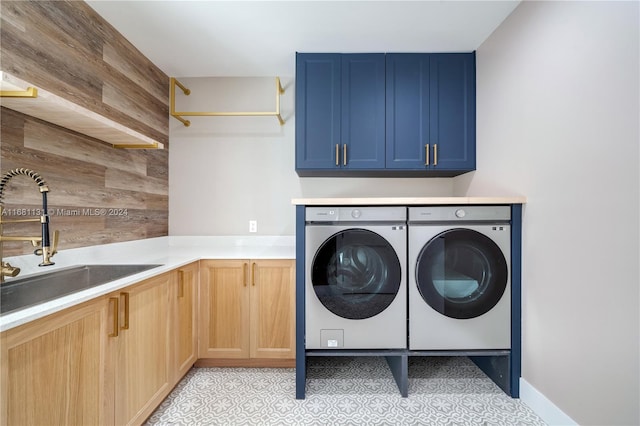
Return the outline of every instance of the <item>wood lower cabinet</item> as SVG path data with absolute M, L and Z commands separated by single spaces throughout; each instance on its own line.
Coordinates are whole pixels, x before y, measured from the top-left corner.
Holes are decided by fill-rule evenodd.
M 295 260 L 201 260 L 200 303 L 200 320 L 199 359 L 218 359 L 255 360 L 251 362 L 231 362 L 227 365 L 275 365 L 264 360 L 284 359 L 289 360 L 295 359 L 295 283 L 294 276 Z M 201 364 L 211 365 L 210 361 Z
M 197 360 L 198 336 L 197 320 L 199 271 L 199 266 L 198 261 L 177 269 L 177 282 L 172 293 L 175 303 L 174 337 L 173 338 L 175 362 L 174 367 L 175 376 L 173 381 L 176 383 L 185 375 Z
M 249 300 L 248 275 L 249 260 L 207 260 L 201 261 L 200 304 L 199 310 L 200 314 L 199 322 L 200 328 L 199 351 L 199 358 L 249 358 Z
M 219 261 L 196 262 L 4 332 L 0 334 L 0 425 L 140 425 L 152 412 L 199 358 L 244 360 L 246 365 L 278 366 L 281 359 L 292 365 L 295 359 L 295 260 L 247 260 Z
M 120 425 L 141 424 L 153 411 L 168 394 L 173 386 L 170 359 L 172 347 L 171 343 L 170 302 L 170 286 L 173 275 L 169 273 L 154 277 L 127 288 L 110 297 L 111 302 L 119 299 L 118 322 L 118 335 L 110 338 L 113 346 L 114 378 L 115 424 Z
M 172 272 L 149 279 L 121 290 L 4 332 L 0 335 L 1 377 L 0 383 L 1 407 L 0 425 L 141 425 L 166 396 L 177 381 L 170 362 L 172 346 L 170 285 L 176 281 Z
M 250 313 L 250 358 L 274 358 L 295 359 L 295 263 L 291 260 L 262 260 L 251 262 Z
M 4 425 L 94 425 L 109 424 L 113 414 L 105 411 L 105 402 L 114 396 L 107 394 L 106 377 L 109 373 L 107 369 L 108 327 L 108 300 L 101 298 L 4 332 L 0 336 L 2 366 L 0 392 L 2 401 L 0 423 Z

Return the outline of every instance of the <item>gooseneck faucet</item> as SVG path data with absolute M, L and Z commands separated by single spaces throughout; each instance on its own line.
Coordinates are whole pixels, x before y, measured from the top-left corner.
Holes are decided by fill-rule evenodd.
M 49 229 L 49 219 L 47 201 L 48 186 L 42 177 L 36 172 L 30 169 L 22 168 L 17 168 L 6 173 L 0 180 L 0 261 L 1 265 L 0 282 L 3 282 L 5 276 L 15 277 L 19 274 L 20 269 L 12 266 L 8 263 L 2 260 L 3 249 L 2 246 L 5 241 L 30 241 L 35 248 L 40 242 L 41 248 L 35 249 L 34 254 L 38 255 L 42 255 L 42 261 L 38 266 L 46 266 L 53 265 L 51 258 L 57 251 L 58 235 L 58 231 L 54 231 L 53 242 L 53 248 L 51 245 Z M 29 177 L 35 181 L 42 196 L 42 208 L 40 216 L 41 217 L 9 220 L 4 219 L 3 199 L 5 187 L 12 178 L 19 175 L 24 175 Z M 4 236 L 2 227 L 3 223 L 39 222 L 41 223 L 41 236 Z

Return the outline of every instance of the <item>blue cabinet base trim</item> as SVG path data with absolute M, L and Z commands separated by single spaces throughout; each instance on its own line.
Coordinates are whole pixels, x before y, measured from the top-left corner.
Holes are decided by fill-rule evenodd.
M 481 356 L 479 357 L 494 356 L 507 356 L 512 352 L 509 350 L 419 350 L 413 350 L 409 351 L 409 356 L 428 356 L 432 357 L 439 356 L 463 356 L 474 357 Z
M 420 178 L 429 177 L 454 177 L 468 172 L 472 170 L 396 170 L 392 169 L 376 170 L 360 170 L 348 169 L 348 170 L 336 168 L 337 169 L 324 169 L 320 170 L 306 169 L 295 169 L 299 177 L 388 177 Z
M 330 349 L 326 350 L 320 349 L 315 349 L 311 350 L 306 350 L 306 357 L 321 356 L 369 356 L 407 356 L 407 351 L 403 349 L 398 349 L 368 350 L 364 349 L 360 350 L 353 349 L 337 350 Z
M 303 361 L 298 358 L 315 357 L 323 357 L 384 356 L 397 385 L 402 397 L 408 397 L 409 367 L 408 357 L 467 356 L 491 379 L 507 394 L 515 398 L 520 396 L 513 393 L 518 391 L 511 386 L 511 351 L 507 350 L 449 350 L 427 351 L 415 351 L 403 349 L 375 350 L 324 350 L 314 349 L 301 352 L 301 356 L 297 357 L 296 370 L 296 399 L 305 399 L 306 373 L 306 359 Z

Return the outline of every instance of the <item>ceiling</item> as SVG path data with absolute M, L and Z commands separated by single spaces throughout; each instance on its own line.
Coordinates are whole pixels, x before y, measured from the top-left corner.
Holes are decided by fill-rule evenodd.
M 169 76 L 182 77 L 226 76 L 293 76 L 295 72 L 295 52 L 466 52 L 476 50 L 483 42 L 518 5 L 520 0 L 480 1 L 441 0 L 437 1 L 315 1 L 305 0 L 283 1 L 166 1 L 140 0 L 134 1 L 88 0 L 87 3 Z

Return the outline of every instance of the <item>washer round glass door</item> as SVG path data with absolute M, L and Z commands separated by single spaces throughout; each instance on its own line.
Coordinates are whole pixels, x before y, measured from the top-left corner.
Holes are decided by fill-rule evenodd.
M 327 239 L 316 252 L 312 265 L 311 276 L 314 291 L 322 304 L 333 313 L 346 319 L 364 319 L 372 317 L 384 311 L 393 301 L 399 291 L 401 280 L 401 269 L 400 262 L 395 251 L 388 241 L 378 234 L 369 230 L 353 228 L 338 232 Z
M 493 308 L 503 296 L 506 288 L 508 277 L 507 263 L 501 250 L 490 238 L 476 231 L 467 229 L 450 229 L 435 236 L 423 247 L 417 259 L 416 278 L 418 289 L 423 299 L 436 311 L 448 317 L 460 319 L 470 319 L 484 314 Z

